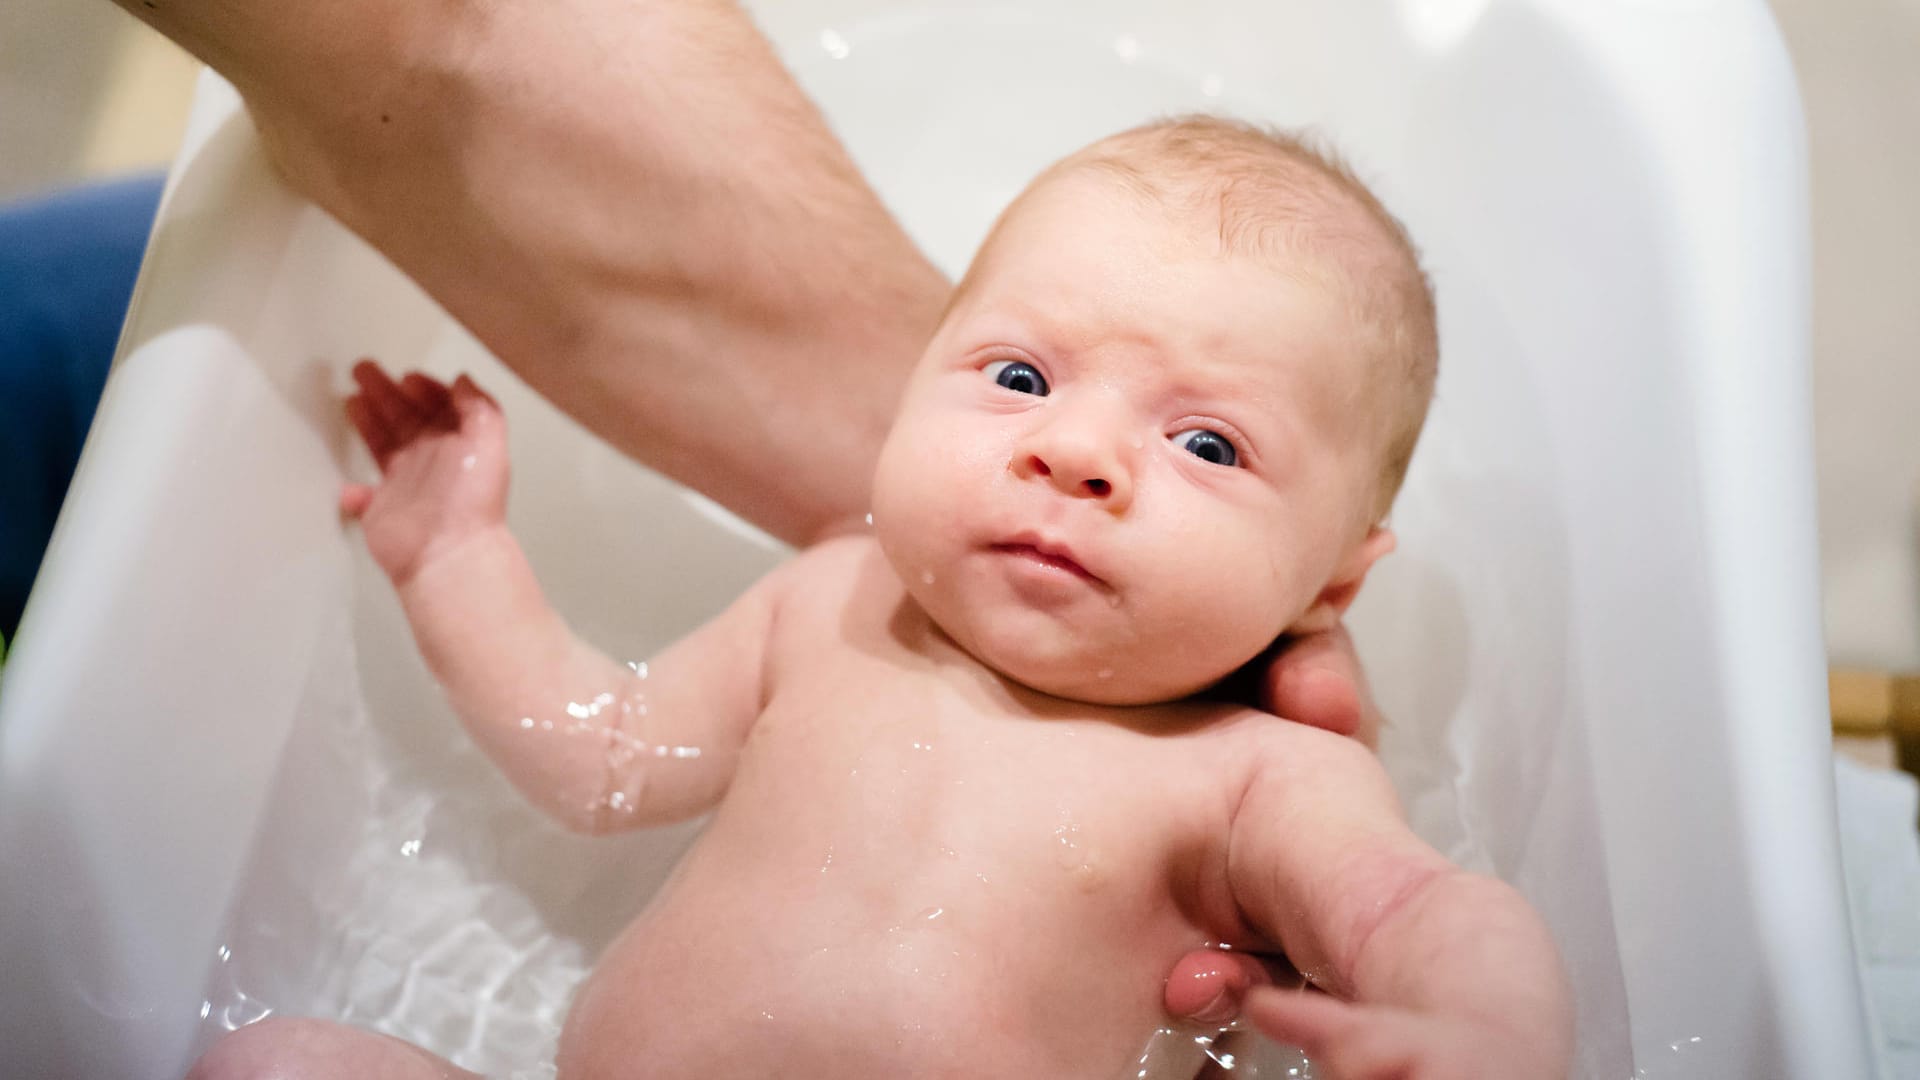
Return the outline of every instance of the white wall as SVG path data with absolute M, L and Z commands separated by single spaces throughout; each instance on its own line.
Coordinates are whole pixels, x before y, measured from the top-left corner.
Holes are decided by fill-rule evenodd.
M 1916 501 L 1920 494 L 1920 0 L 1771 0 L 1799 74 L 1809 130 L 1814 252 L 1815 415 L 1828 651 L 1834 662 L 1920 670 L 1920 572 L 1916 572 Z

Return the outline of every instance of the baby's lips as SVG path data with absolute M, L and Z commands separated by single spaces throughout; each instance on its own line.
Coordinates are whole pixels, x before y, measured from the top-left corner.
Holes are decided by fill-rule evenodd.
M 1016 533 L 992 545 L 993 549 L 1013 553 L 1024 553 L 1076 574 L 1102 587 L 1109 587 L 1103 576 L 1087 564 L 1086 558 L 1082 552 L 1059 538 L 1028 530 Z

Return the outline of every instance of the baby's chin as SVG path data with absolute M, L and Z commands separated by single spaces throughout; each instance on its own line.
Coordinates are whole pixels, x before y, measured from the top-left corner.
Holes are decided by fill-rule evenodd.
M 1167 703 L 1187 698 L 1211 688 L 1237 666 L 1230 663 L 1195 663 L 1193 658 L 1177 658 L 1147 647 L 1144 659 L 1138 645 L 1124 657 L 1048 642 L 1024 641 L 1020 635 L 942 625 L 944 632 L 977 660 L 1000 675 L 1035 691 L 1066 700 L 1106 706 L 1141 706 Z

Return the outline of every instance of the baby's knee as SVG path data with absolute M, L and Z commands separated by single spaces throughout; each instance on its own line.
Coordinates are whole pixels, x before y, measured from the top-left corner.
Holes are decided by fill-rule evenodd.
M 355 1053 L 364 1036 L 338 1024 L 306 1018 L 271 1017 L 235 1030 L 218 1040 L 193 1066 L 185 1080 L 318 1080 L 322 1077 L 338 1076 L 355 1065 Z

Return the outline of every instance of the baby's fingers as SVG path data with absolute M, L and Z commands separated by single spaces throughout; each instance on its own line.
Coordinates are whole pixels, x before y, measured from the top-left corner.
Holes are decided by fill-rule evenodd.
M 363 395 L 355 394 L 345 401 L 345 411 L 350 422 L 359 433 L 378 465 L 384 470 L 388 459 L 397 445 L 391 429 L 380 420 Z
M 451 399 L 458 416 L 460 426 L 467 431 L 486 430 L 489 434 L 498 430 L 501 419 L 501 413 L 495 400 L 463 373 L 451 386 Z
M 483 406 L 497 411 L 498 405 L 494 398 L 483 390 L 467 375 L 463 373 L 454 382 L 451 392 L 455 405 L 464 409 Z
M 451 428 L 457 425 L 451 394 L 445 385 L 430 377 L 419 372 L 409 372 L 402 379 L 399 385 L 400 391 L 424 417 L 435 423 Z
M 355 364 L 352 375 L 373 416 L 402 442 L 421 421 L 420 411 L 378 365 L 368 360 L 363 360 Z
M 349 483 L 342 486 L 339 499 L 340 510 L 346 517 L 357 519 L 365 513 L 375 494 L 375 489 L 367 485 Z

